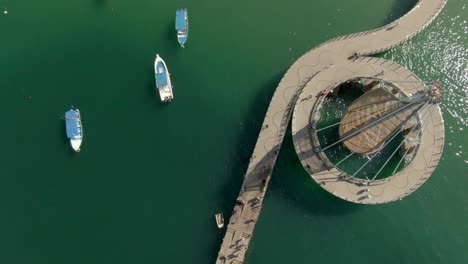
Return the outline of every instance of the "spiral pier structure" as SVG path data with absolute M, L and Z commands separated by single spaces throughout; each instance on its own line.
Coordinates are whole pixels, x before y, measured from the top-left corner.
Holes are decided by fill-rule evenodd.
M 389 50 L 414 36 L 431 23 L 444 7 L 448 0 L 421 0 L 407 14 L 395 21 L 378 29 L 342 36 L 328 41 L 309 51 L 294 62 L 280 82 L 270 103 L 246 173 L 216 261 L 217 264 L 234 263 L 239 264 L 244 263 L 245 257 L 271 176 L 287 127 L 291 118 L 294 145 L 298 156 L 305 169 L 318 184 L 334 195 L 350 202 L 366 204 L 378 204 L 399 200 L 413 192 L 428 179 L 438 164 L 444 146 L 444 125 L 439 105 L 442 91 L 438 83 L 423 82 L 413 73 L 399 64 L 382 59 L 365 56 Z M 370 162 L 385 143 L 405 129 L 414 139 L 410 145 L 399 149 L 404 149 L 405 166 L 388 177 L 378 179 L 376 174 L 363 178 L 359 178 L 338 168 L 338 164 L 331 162 L 325 150 L 333 145 L 343 145 L 350 149 L 352 155 L 367 154 Z M 359 98 L 351 106 L 339 124 L 341 133 L 339 140 L 326 146 L 322 146 L 317 134 L 321 128 L 314 126 L 320 118 L 320 110 L 328 96 L 341 85 L 353 81 L 357 81 L 378 87 L 364 94 L 373 99 Z M 364 113 L 356 114 L 353 110 L 364 109 Z M 378 133 L 378 139 L 365 140 Z M 408 144 L 407 140 L 403 139 L 401 144 Z

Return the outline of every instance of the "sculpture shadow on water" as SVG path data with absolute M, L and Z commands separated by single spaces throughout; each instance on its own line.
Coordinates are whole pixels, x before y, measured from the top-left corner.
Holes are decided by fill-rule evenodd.
M 363 207 L 362 205 L 351 203 L 341 199 L 331 194 L 319 186 L 308 174 L 303 167 L 295 151 L 292 140 L 291 129 L 288 128 L 270 183 L 269 189 L 266 195 L 272 198 L 283 200 L 295 207 L 300 207 L 306 214 L 335 215 L 344 215 L 353 213 Z
M 392 22 L 406 14 L 414 7 L 415 7 L 419 0 L 412 0 L 408 1 L 394 1 L 394 3 L 389 13 L 385 17 L 383 21 L 381 26 L 387 25 L 388 24 Z M 371 30 L 373 29 L 368 29 Z

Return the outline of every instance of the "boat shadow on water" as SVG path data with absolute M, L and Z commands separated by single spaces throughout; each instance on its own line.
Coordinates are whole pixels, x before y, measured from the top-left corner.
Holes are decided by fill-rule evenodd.
M 175 29 L 175 22 L 171 21 L 173 22 L 169 22 L 166 27 L 166 37 L 170 44 L 171 43 L 173 43 L 177 48 L 179 45 L 177 39 L 177 32 Z
M 167 41 L 161 41 L 157 52 L 162 57 L 167 59 L 168 66 L 167 66 L 169 69 L 169 73 L 171 70 L 171 63 L 174 59 L 176 54 L 181 50 L 183 50 L 184 49 L 180 47 L 179 42 L 177 42 L 177 33 L 175 29 L 175 23 L 173 22 L 169 22 L 166 27 L 166 30 L 161 33 L 161 39 L 165 39 Z
M 94 0 L 95 4 L 97 8 L 102 8 L 106 6 L 108 2 L 108 0 Z

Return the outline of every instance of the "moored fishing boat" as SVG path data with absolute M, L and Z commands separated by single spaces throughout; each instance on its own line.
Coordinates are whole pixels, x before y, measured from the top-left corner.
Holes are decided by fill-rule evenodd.
M 173 98 L 172 86 L 171 84 L 170 75 L 168 71 L 167 67 L 163 59 L 157 54 L 156 57 L 154 65 L 155 69 L 155 71 L 156 87 L 160 95 L 161 101 L 164 102 L 170 102 Z
M 215 219 L 218 227 L 220 229 L 224 227 L 224 217 L 222 213 L 219 213 L 215 215 Z
M 183 48 L 187 40 L 188 36 L 189 25 L 188 20 L 188 13 L 186 8 L 178 8 L 176 11 L 176 18 L 175 27 L 177 31 L 177 35 L 178 41 Z
M 66 128 L 66 132 L 67 136 L 70 140 L 71 145 L 73 149 L 77 152 L 79 152 L 83 137 L 83 132 L 80 112 L 79 110 L 73 107 L 70 110 L 65 113 Z

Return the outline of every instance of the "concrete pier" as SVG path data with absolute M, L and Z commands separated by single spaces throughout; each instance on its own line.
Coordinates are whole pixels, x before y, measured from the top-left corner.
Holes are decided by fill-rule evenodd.
M 282 79 L 275 92 L 271 101 L 244 179 L 243 185 L 228 225 L 216 262 L 217 264 L 232 263 L 244 263 L 245 255 L 253 234 L 254 228 L 260 214 L 263 200 L 289 121 L 294 112 L 292 126 L 295 149 L 304 167 L 319 184 L 333 194 L 349 201 L 361 203 L 383 203 L 402 198 L 417 189 L 430 175 L 439 161 L 443 146 L 443 120 L 437 105 L 432 105 L 429 114 L 430 130 L 423 134 L 424 145 L 420 146 L 409 169 L 418 173 L 403 173 L 388 184 L 384 182 L 371 186 L 362 186 L 362 182 L 345 179 L 336 169 L 330 169 L 321 154 L 316 151 L 317 143 L 310 123 L 324 97 L 319 95 L 324 92 L 328 92 L 341 83 L 356 77 L 378 77 L 385 80 L 419 80 L 412 72 L 393 62 L 364 56 L 382 52 L 390 49 L 407 40 L 425 28 L 439 14 L 447 0 L 421 0 L 406 15 L 387 25 L 374 30 L 339 37 L 326 42 L 311 50 L 298 59 L 289 69 Z M 418 85 L 413 83 L 401 84 L 401 90 L 409 93 L 419 89 Z M 363 196 L 363 188 L 372 194 Z

